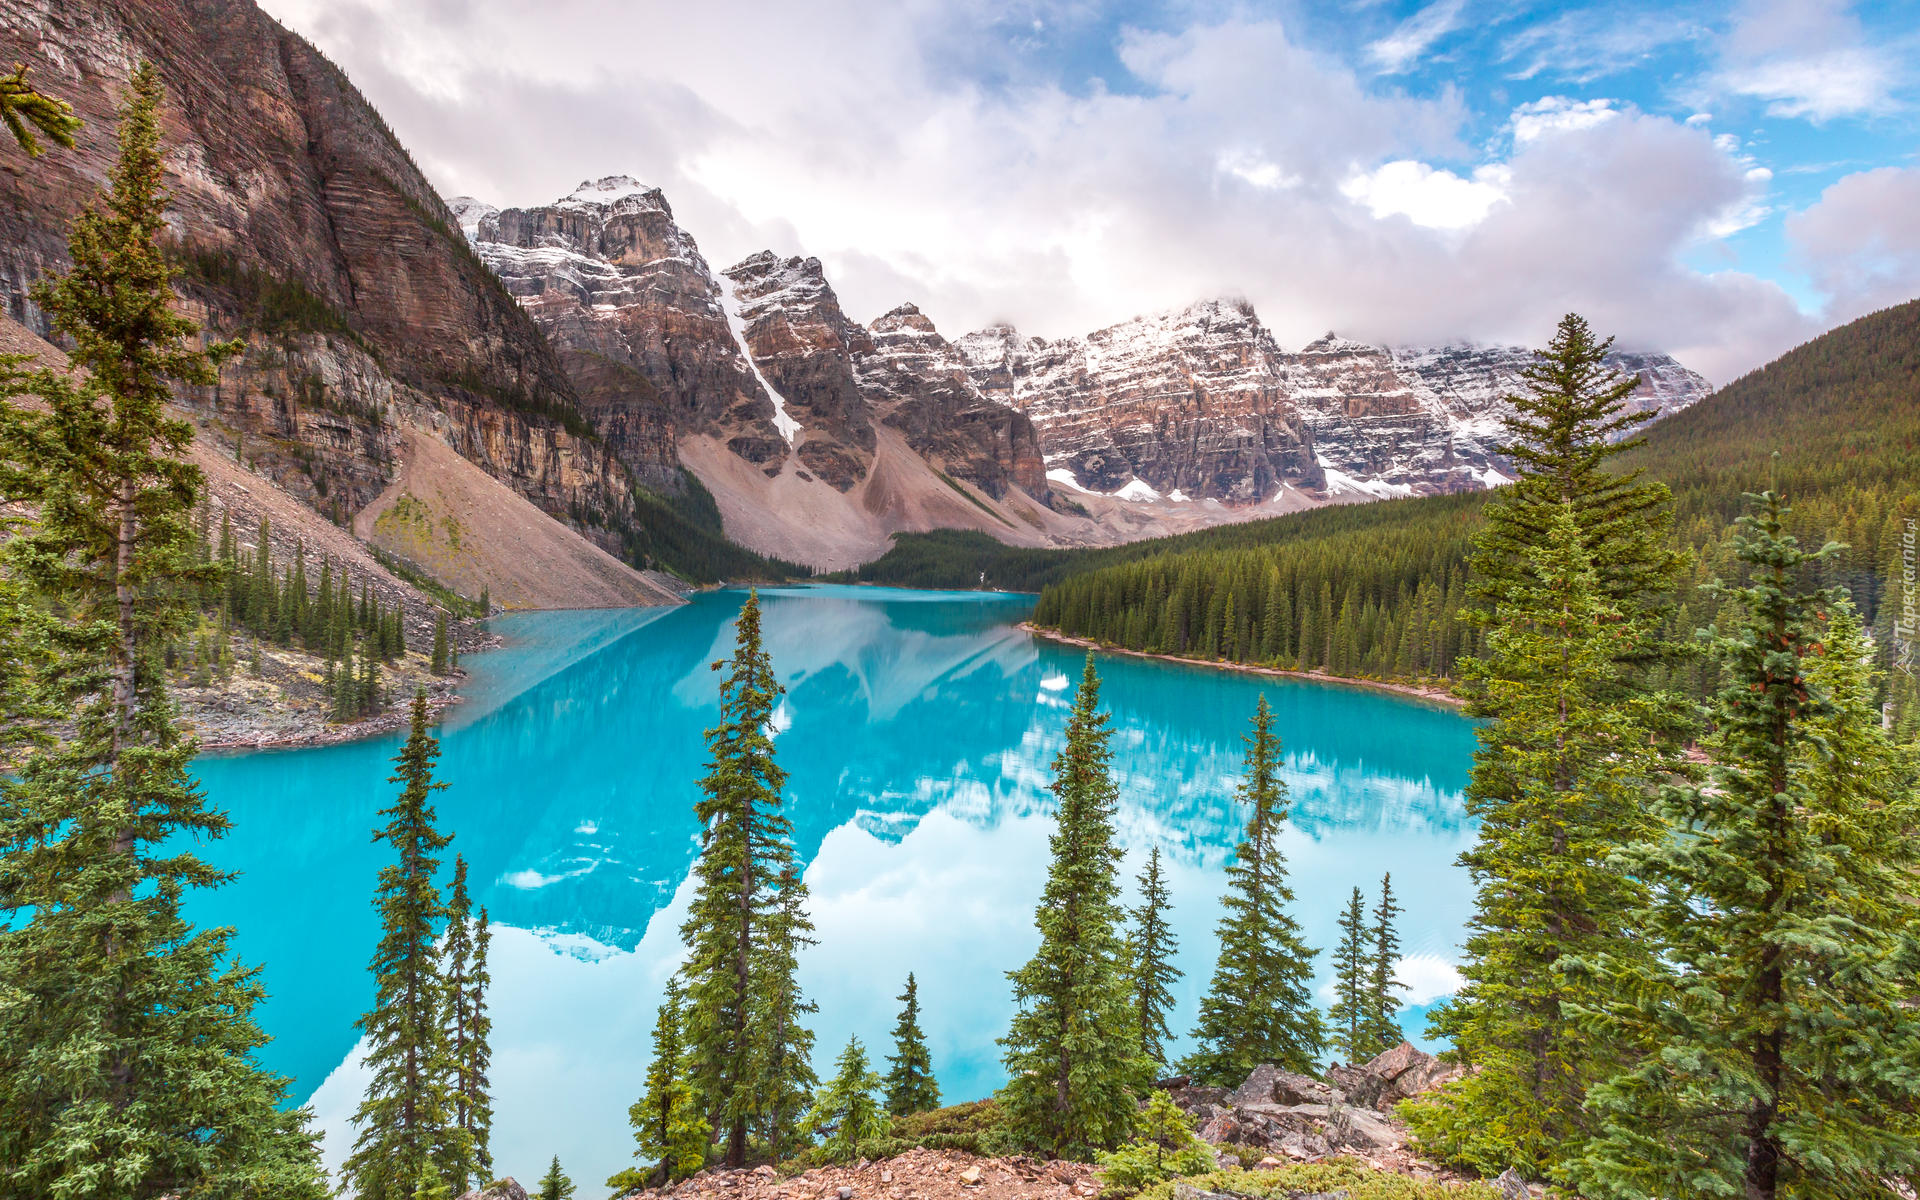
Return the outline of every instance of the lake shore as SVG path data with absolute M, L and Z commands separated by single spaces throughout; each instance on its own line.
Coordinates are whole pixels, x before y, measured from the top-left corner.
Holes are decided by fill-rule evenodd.
M 197 741 L 200 752 L 230 752 L 321 747 L 374 737 L 404 729 L 410 720 L 410 701 L 416 689 L 425 690 L 430 714 L 437 721 L 445 710 L 462 702 L 460 691 L 469 674 L 458 666 L 444 676 L 431 673 L 428 655 L 413 650 L 379 669 L 386 707 L 374 715 L 348 722 L 332 721 L 332 699 L 325 685 L 325 660 L 303 651 L 261 643 L 245 633 L 236 633 L 237 659 L 226 677 L 198 682 L 176 677 L 170 684 L 182 728 Z M 505 644 L 498 636 L 463 621 L 454 631 L 462 657 Z
M 1303 680 L 1392 693 L 1454 709 L 1464 708 L 1464 700 L 1444 689 L 1423 685 L 1351 678 L 1332 675 L 1317 671 L 1303 671 L 1232 662 L 1202 660 L 1167 654 L 1142 651 L 1100 643 L 1090 639 L 1075 637 L 1025 621 L 1018 623 L 1018 629 L 1042 639 L 1104 653 L 1123 655 L 1197 667 L 1217 669 L 1234 672 Z

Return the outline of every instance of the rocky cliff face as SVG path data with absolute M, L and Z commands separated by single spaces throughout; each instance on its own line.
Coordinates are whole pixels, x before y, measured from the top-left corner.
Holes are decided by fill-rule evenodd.
M 913 304 L 903 304 L 869 324 L 870 350 L 855 356 L 857 379 L 878 420 L 903 431 L 912 449 L 948 474 L 974 484 L 997 499 L 1012 485 L 1043 501 L 1049 496 L 1044 461 L 1032 421 L 1025 413 L 984 395 L 968 377 L 966 361 L 958 348 L 940 335 L 931 321 Z
M 27 294 L 34 280 L 66 266 L 66 231 L 79 208 L 96 194 L 115 152 L 115 111 L 133 63 L 153 61 L 169 93 L 163 117 L 173 231 L 187 270 L 181 286 L 214 332 L 245 332 L 251 345 L 215 390 L 193 397 L 295 493 L 342 517 L 364 505 L 392 478 L 395 422 L 408 412 L 430 412 L 449 443 L 551 513 L 616 524 L 632 512 L 627 474 L 579 419 L 576 388 L 545 340 L 455 228 L 454 219 L 377 114 L 334 66 L 246 0 L 16 0 L 0 12 L 0 58 L 29 65 L 37 83 L 74 104 L 85 124 L 75 151 L 59 150 L 0 175 L 0 294 L 10 314 L 40 332 L 47 325 Z
M 456 197 L 448 206 L 482 258 L 555 345 L 595 427 L 642 478 L 659 486 L 676 486 L 678 436 L 716 436 L 730 451 L 774 476 L 793 455 L 800 469 L 845 493 L 872 470 L 876 420 L 902 428 L 916 452 L 998 496 L 1012 480 L 1043 496 L 1046 483 L 1030 421 L 974 392 L 956 361 L 942 369 L 925 360 L 878 351 L 875 335 L 846 317 L 818 261 L 757 253 L 716 277 L 659 190 L 618 175 L 584 184 L 546 207 L 500 210 L 471 197 Z
M 1158 494 L 1254 503 L 1271 497 L 1282 485 L 1316 489 L 1324 484 L 1309 431 L 1289 404 L 1285 356 L 1246 303 L 1214 301 L 1123 323 L 1087 336 L 1050 342 L 1024 338 L 1005 325 L 967 335 L 958 343 L 970 377 L 981 393 L 1024 410 L 1037 426 L 1048 470 L 1083 489 L 1112 494 L 1140 484 Z
M 761 377 L 779 398 L 783 416 L 798 427 L 787 426 L 803 466 L 845 493 L 867 473 L 875 446 L 871 414 L 854 376 L 853 356 L 872 351 L 867 330 L 846 318 L 817 258 L 782 258 L 764 250 L 725 270 L 744 342 Z
M 548 206 L 500 211 L 465 196 L 451 202 L 476 250 L 557 347 L 591 421 L 632 469 L 655 487 L 678 488 L 677 431 L 695 430 L 721 435 L 736 454 L 776 470 L 788 447 L 773 425 L 774 406 L 741 354 L 719 286 L 691 236 L 678 225 L 663 194 L 623 175 L 587 182 Z
M 1519 390 L 1530 352 L 1515 348 L 1390 349 L 1328 335 L 1294 352 L 1284 352 L 1245 302 L 1215 301 L 1119 324 L 1087 336 L 1048 342 L 999 325 L 968 335 L 958 343 L 970 380 L 982 394 L 1032 416 L 1053 478 L 1107 494 L 1252 502 L 1292 488 L 1334 498 L 1389 497 L 1475 489 L 1503 482 L 1507 466 L 1495 452 L 1507 395 Z M 1707 381 L 1665 355 L 1615 354 L 1612 363 L 1643 381 L 1632 404 L 1650 416 L 1674 411 L 1708 394 Z

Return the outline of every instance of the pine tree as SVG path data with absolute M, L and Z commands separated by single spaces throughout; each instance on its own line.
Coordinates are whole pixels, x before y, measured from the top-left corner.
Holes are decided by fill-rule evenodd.
M 870 1068 L 866 1052 L 857 1037 L 852 1037 L 837 1060 L 835 1077 L 818 1093 L 806 1118 L 806 1126 L 820 1136 L 819 1156 L 828 1162 L 848 1162 L 858 1157 L 860 1143 L 885 1136 L 889 1127 L 889 1117 L 875 1093 L 881 1086 L 880 1076 Z
M 629 1119 L 635 1133 L 638 1158 L 656 1163 L 658 1177 L 668 1181 L 683 1178 L 697 1172 L 704 1163 L 711 1131 L 698 1112 L 692 1088 L 686 1076 L 682 1032 L 684 997 L 678 976 L 669 977 L 662 1003 L 658 1009 L 644 1094 L 629 1110 Z M 645 1186 L 645 1180 L 616 1176 L 608 1186 Z
M 1626 436 L 1645 417 L 1625 407 L 1638 379 L 1606 363 L 1613 339 L 1597 339 L 1586 321 L 1572 313 L 1562 319 L 1551 342 L 1522 373 L 1525 391 L 1508 399 L 1514 411 L 1504 420 L 1505 440 L 1498 449 L 1519 467 L 1518 478 L 1489 501 L 1471 559 L 1471 593 L 1481 604 L 1481 620 L 1488 620 L 1513 589 L 1537 582 L 1536 552 L 1564 507 L 1570 509 L 1596 579 L 1596 590 L 1628 621 L 1671 613 L 1672 591 L 1682 559 L 1669 543 L 1671 495 L 1665 485 L 1611 472 L 1607 464 L 1641 444 L 1641 438 Z M 1670 661 L 1677 651 L 1658 621 L 1646 621 L 1640 639 L 1612 647 L 1618 661 L 1648 665 Z M 1622 691 L 1638 691 L 1629 675 L 1616 681 Z M 1684 728 L 1667 728 L 1667 737 L 1686 732 Z
M 1859 1196 L 1888 1194 L 1888 1181 L 1919 1169 L 1920 1017 L 1908 1004 L 1920 958 L 1912 881 L 1919 813 L 1912 751 L 1894 747 L 1883 729 L 1862 625 L 1830 591 L 1805 591 L 1799 583 L 1838 549 L 1807 554 L 1785 530 L 1788 510 L 1771 491 L 1741 523 L 1733 548 L 1751 578 L 1729 594 L 1741 625 L 1712 639 L 1725 678 L 1706 748 L 1714 763 L 1707 784 L 1667 788 L 1658 805 L 1673 835 L 1650 838 L 1627 854 L 1631 870 L 1654 883 L 1639 923 L 1663 950 L 1657 959 L 1596 953 L 1593 966 L 1615 984 L 1588 1017 L 1595 1024 L 1631 1023 L 1645 1031 L 1656 1048 L 1590 1094 L 1603 1129 L 1569 1173 L 1587 1195 L 1631 1197 L 1658 1195 Z
M 231 879 L 194 856 L 193 843 L 225 834 L 227 817 L 209 809 L 189 769 L 195 747 L 176 732 L 164 671 L 165 650 L 185 636 L 195 595 L 219 576 L 197 560 L 192 515 L 203 479 L 186 458 L 193 427 L 166 412 L 173 385 L 211 386 L 229 346 L 195 349 L 196 326 L 170 311 L 172 270 L 157 241 L 165 227 L 158 114 L 163 92 L 152 66 L 134 70 L 106 192 L 73 222 L 70 273 L 38 286 L 34 299 L 69 346 L 74 373 L 35 371 L 27 382 L 44 407 L 7 405 L 0 417 L 0 456 L 8 500 L 32 503 L 39 518 L 6 541 L 10 581 L 47 601 L 28 624 L 50 652 L 30 680 L 40 699 L 70 720 L 65 740 L 40 744 L 0 779 L 0 890 L 7 915 L 0 942 L 0 1194 L 134 1200 L 170 1193 L 320 1196 L 325 1192 L 304 1111 L 279 1112 L 287 1081 L 261 1070 L 255 1054 L 266 1040 L 252 1014 L 264 995 L 257 971 L 233 964 L 228 929 L 195 930 L 180 914 L 188 889 L 215 887 Z
M 563 1172 L 556 1154 L 552 1159 L 548 1170 L 541 1180 L 535 1194 L 536 1200 L 567 1200 L 575 1194 L 575 1185 Z
M 814 1037 L 802 1018 L 817 1012 L 817 1005 L 803 996 L 798 983 L 798 950 L 814 943 L 804 908 L 807 892 L 788 844 L 780 849 L 774 904 L 763 926 L 765 934 L 756 953 L 752 987 L 760 1012 L 764 1035 L 756 1055 L 755 1073 L 762 1082 L 759 1092 L 760 1111 L 755 1131 L 774 1161 L 784 1161 L 800 1146 L 805 1136 L 805 1116 L 818 1080 L 810 1063 Z
M 1366 989 L 1366 1030 L 1364 1043 L 1355 1053 L 1355 1061 L 1366 1061 L 1404 1041 L 1405 1035 L 1396 1015 L 1402 1004 L 1395 993 L 1406 989 L 1396 976 L 1399 959 L 1399 940 L 1395 921 L 1401 910 L 1395 901 L 1389 872 L 1383 876 L 1379 902 L 1373 910 L 1372 952 Z
M 1168 1062 L 1164 1043 L 1171 1037 L 1167 1016 L 1173 1006 L 1172 985 L 1184 974 L 1172 964 L 1178 943 L 1166 917 L 1172 906 L 1162 875 L 1160 849 L 1156 844 L 1150 852 L 1148 865 L 1137 879 L 1141 894 L 1140 904 L 1130 913 L 1129 957 L 1133 1003 L 1143 1056 L 1158 1067 Z
M 448 999 L 435 945 L 435 926 L 447 913 L 434 880 L 439 854 L 452 840 L 434 828 L 433 792 L 445 786 L 432 780 L 439 744 L 430 732 L 424 691 L 413 699 L 409 737 L 395 758 L 396 774 L 388 781 L 404 785 L 395 802 L 380 812 L 389 822 L 374 835 L 391 846 L 397 861 L 380 870 L 376 904 L 382 919 L 382 937 L 369 967 L 375 978 L 375 1007 L 356 1022 L 368 1041 L 365 1062 L 373 1077 L 352 1121 L 360 1131 L 344 1169 L 344 1180 L 361 1200 L 407 1200 L 423 1175 L 439 1173 L 445 1161 L 472 1161 L 467 1135 L 454 1120 L 454 1068 L 443 1023 Z
M 746 1161 L 749 1130 L 812 1078 L 804 1053 L 812 1038 L 797 1021 L 810 1008 L 799 996 L 794 970 L 795 952 L 811 930 L 803 909 L 805 890 L 794 867 L 790 823 L 780 810 L 786 774 L 775 759 L 770 723 L 781 690 L 762 644 L 758 595 L 751 592 L 736 622 L 737 645 L 731 660 L 712 665 L 721 672 L 721 722 L 705 733 L 710 758 L 695 811 L 703 830 L 703 847 L 695 867 L 696 893 L 681 933 L 688 947 L 686 1037 L 688 1077 L 711 1124 L 725 1136 L 724 1161 L 736 1168 Z
M 1312 963 L 1318 952 L 1307 946 L 1298 924 L 1286 910 L 1294 899 L 1278 840 L 1288 816 L 1285 782 L 1280 779 L 1281 747 L 1264 694 L 1258 701 L 1238 798 L 1251 808 L 1246 832 L 1228 869 L 1229 892 L 1222 902 L 1226 912 L 1218 927 L 1220 946 L 1215 971 L 1194 1034 L 1198 1045 L 1181 1066 L 1200 1083 L 1236 1087 L 1256 1066 L 1267 1062 L 1299 1073 L 1310 1070 L 1325 1046 L 1324 1026 L 1311 994 Z
M 492 1111 L 488 1077 L 491 1022 L 487 1014 L 485 993 L 490 980 L 485 962 L 490 938 L 484 907 L 475 919 L 467 886 L 468 866 L 463 856 L 456 855 L 448 908 L 448 922 L 441 953 L 447 1005 L 443 1019 L 453 1073 L 451 1101 L 454 1129 L 464 1136 L 449 1140 L 439 1170 L 456 1194 L 467 1192 L 470 1182 L 487 1183 L 493 1167 L 489 1146 Z
M 1366 1053 L 1368 1021 L 1367 989 L 1369 977 L 1365 919 L 1366 913 L 1362 891 L 1356 885 L 1340 921 L 1341 936 L 1334 952 L 1334 981 L 1336 1000 L 1329 1013 L 1333 1046 L 1348 1063 L 1368 1061 L 1374 1055 Z
M 897 999 L 904 1004 L 893 1032 L 895 1051 L 888 1058 L 890 1068 L 885 1079 L 886 1111 L 893 1116 L 904 1116 L 939 1108 L 939 1088 L 932 1071 L 930 1056 L 919 1022 L 919 1004 L 915 976 L 910 972 L 907 978 L 905 990 Z
M 436 618 L 430 663 L 430 672 L 438 677 L 448 674 L 449 667 L 448 650 L 448 633 L 446 617 L 443 613 Z
M 1483 635 L 1484 655 L 1463 667 L 1470 714 L 1486 720 L 1467 793 L 1467 810 L 1481 821 L 1480 839 L 1462 858 L 1477 887 L 1462 990 L 1436 1010 L 1429 1027 L 1477 1070 L 1418 1107 L 1412 1122 L 1426 1152 L 1492 1174 L 1510 1166 L 1536 1177 L 1577 1156 L 1592 1124 L 1583 1093 L 1640 1051 L 1601 1028 L 1572 1021 L 1573 1010 L 1596 1000 L 1589 987 L 1556 966 L 1614 946 L 1646 953 L 1645 940 L 1631 938 L 1625 922 L 1643 899 L 1644 884 L 1609 861 L 1614 849 L 1654 836 L 1645 797 L 1667 777 L 1686 770 L 1678 752 L 1690 723 L 1677 699 L 1651 685 L 1679 660 L 1668 630 L 1681 558 L 1671 547 L 1667 488 L 1608 470 L 1609 461 L 1638 442 L 1624 436 L 1640 418 L 1624 410 L 1636 382 L 1604 362 L 1612 342 L 1597 340 L 1583 319 L 1569 315 L 1526 373 L 1527 393 L 1513 398 L 1504 451 L 1520 468 L 1519 479 L 1490 502 L 1471 557 L 1471 624 Z
M 1480 840 L 1461 857 L 1477 888 L 1462 974 L 1467 982 L 1429 1021 L 1476 1070 L 1418 1105 L 1410 1120 L 1426 1152 L 1491 1175 L 1511 1166 L 1537 1178 L 1576 1156 L 1591 1124 L 1584 1091 L 1639 1051 L 1629 1043 L 1572 1019 L 1573 1009 L 1596 1001 L 1590 982 L 1558 968 L 1561 958 L 1647 950 L 1645 939 L 1632 936 L 1631 915 L 1644 898 L 1644 881 L 1608 861 L 1618 848 L 1657 835 L 1646 806 L 1647 792 L 1671 765 L 1649 728 L 1649 708 L 1621 686 L 1620 642 L 1638 640 L 1651 617 L 1632 618 L 1601 593 L 1598 572 L 1586 551 L 1573 505 L 1564 503 L 1525 572 L 1498 604 L 1484 659 L 1467 664 L 1496 719 L 1483 728 L 1467 792 L 1467 810 L 1481 819 Z
M 1130 1135 L 1137 1099 L 1153 1070 L 1140 1052 L 1140 1035 L 1129 992 L 1117 874 L 1120 855 L 1112 827 L 1118 795 L 1110 776 L 1107 715 L 1098 711 L 1099 680 L 1090 654 L 1067 726 L 1066 744 L 1053 763 L 1057 827 L 1049 842 L 1053 860 L 1034 916 L 1041 943 L 1030 961 L 1010 974 L 1017 1009 L 1010 1031 L 1000 1041 L 1009 1078 L 999 1098 L 1017 1137 L 1060 1156 L 1076 1157 L 1118 1145 Z
M 35 130 L 59 146 L 70 149 L 75 146 L 75 136 L 82 124 L 68 102 L 47 96 L 33 88 L 27 81 L 27 67 L 18 64 L 11 74 L 0 76 L 0 123 L 4 123 L 17 145 L 31 157 L 42 153 Z

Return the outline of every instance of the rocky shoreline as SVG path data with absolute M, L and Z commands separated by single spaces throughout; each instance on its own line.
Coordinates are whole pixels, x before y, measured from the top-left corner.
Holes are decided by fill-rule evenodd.
M 1317 671 L 1303 671 L 1224 661 L 1196 659 L 1175 655 L 1135 650 L 1068 635 L 1024 620 L 1017 628 L 1034 636 L 1059 643 L 1110 654 L 1125 655 L 1191 666 L 1310 681 L 1387 692 L 1456 709 L 1464 707 L 1465 701 L 1447 689 L 1426 685 L 1344 677 Z
M 330 745 L 377 736 L 404 728 L 408 718 L 407 701 L 416 689 L 425 689 L 430 710 L 436 717 L 462 700 L 458 690 L 468 674 L 457 668 L 445 675 L 432 674 L 428 655 L 411 650 L 394 663 L 380 667 L 386 706 L 374 715 L 348 722 L 331 721 L 331 702 L 324 685 L 325 660 L 295 649 L 279 647 L 236 633 L 235 662 L 226 679 L 175 678 L 172 691 L 181 729 L 198 740 L 200 751 L 232 751 L 303 748 Z M 503 644 L 500 638 L 468 622 L 459 622 L 455 627 L 461 656 Z

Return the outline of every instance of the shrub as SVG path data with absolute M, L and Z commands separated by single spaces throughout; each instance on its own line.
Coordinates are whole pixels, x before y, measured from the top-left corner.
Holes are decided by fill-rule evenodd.
M 1338 1159 L 1327 1162 L 1291 1165 L 1270 1170 L 1223 1170 L 1193 1176 L 1183 1181 L 1202 1191 L 1227 1193 L 1264 1200 L 1283 1200 L 1299 1194 L 1332 1193 L 1343 1194 L 1350 1200 L 1499 1200 L 1500 1193 L 1483 1183 L 1456 1183 L 1420 1180 L 1371 1168 L 1353 1159 Z M 1137 1200 L 1171 1200 L 1175 1182 L 1169 1179 L 1145 1190 Z
M 1138 1121 L 1134 1139 L 1120 1148 L 1100 1155 L 1104 1194 L 1125 1198 L 1172 1177 L 1197 1174 L 1214 1167 L 1213 1151 L 1195 1134 L 1190 1120 L 1165 1091 L 1155 1089 Z
M 914 1148 L 972 1153 L 984 1156 L 996 1156 L 1012 1153 L 1015 1147 L 997 1102 L 991 1098 L 894 1118 L 888 1135 L 863 1141 L 858 1148 L 860 1156 L 875 1160 L 894 1156 Z

